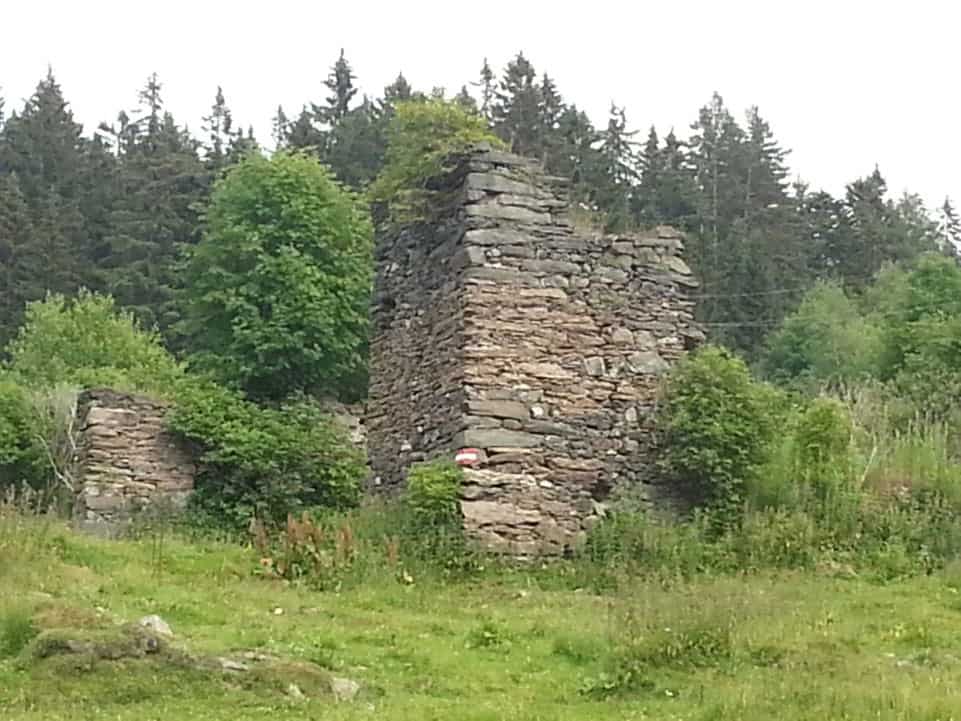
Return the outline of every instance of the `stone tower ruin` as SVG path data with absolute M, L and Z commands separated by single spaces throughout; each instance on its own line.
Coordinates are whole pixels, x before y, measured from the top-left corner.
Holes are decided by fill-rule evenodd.
M 429 185 L 438 192 L 437 216 L 428 221 L 382 232 L 377 243 L 367 427 L 373 482 L 382 489 L 399 489 L 411 464 L 440 456 L 452 459 L 459 448 L 479 449 L 481 462 L 466 471 L 461 503 L 467 534 L 490 549 L 521 555 L 557 553 L 577 542 L 597 519 L 603 501 L 615 485 L 634 484 L 656 502 L 659 494 L 649 471 L 653 415 L 658 377 L 683 353 L 703 338 L 693 319 L 693 304 L 685 295 L 695 284 L 682 257 L 682 236 L 668 227 L 637 235 L 607 235 L 575 228 L 562 180 L 545 176 L 535 162 L 483 146 L 458 159 L 453 170 Z

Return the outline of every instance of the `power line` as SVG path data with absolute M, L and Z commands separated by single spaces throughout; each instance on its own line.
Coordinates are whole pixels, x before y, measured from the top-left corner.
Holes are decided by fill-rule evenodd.
M 745 321 L 715 322 L 708 321 L 698 322 L 700 327 L 758 327 L 782 325 L 786 320 L 821 321 L 829 322 L 829 319 L 821 315 L 790 315 L 780 320 L 769 319 L 765 320 Z M 918 306 L 880 313 L 872 313 L 859 319 L 867 321 L 873 319 L 898 319 L 910 313 L 925 312 L 943 307 L 942 303 L 933 303 L 929 305 Z

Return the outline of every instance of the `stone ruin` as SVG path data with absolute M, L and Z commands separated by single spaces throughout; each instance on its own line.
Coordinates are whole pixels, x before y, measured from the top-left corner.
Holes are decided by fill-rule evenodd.
M 467 535 L 485 547 L 518 556 L 559 553 L 579 542 L 603 512 L 604 502 L 615 487 L 627 487 L 656 505 L 674 496 L 651 472 L 654 412 L 660 376 L 679 357 L 703 339 L 686 292 L 696 285 L 683 258 L 681 234 L 666 227 L 639 234 L 607 235 L 575 226 L 564 180 L 546 176 L 534 161 L 483 147 L 456 159 L 450 172 L 430 182 L 438 197 L 431 219 L 378 234 L 373 304 L 369 396 L 363 421 L 347 406 L 330 408 L 360 446 L 366 440 L 374 489 L 400 491 L 411 464 L 439 457 L 452 459 L 458 449 L 478 449 L 480 462 L 466 470 L 461 503 Z M 94 389 L 81 394 L 78 405 L 75 518 L 80 527 L 112 534 L 149 505 L 182 508 L 194 486 L 196 455 L 164 429 L 166 405 L 143 396 Z
M 402 488 L 410 464 L 438 457 L 453 458 L 457 449 L 479 449 L 480 462 L 466 470 L 461 503 L 467 535 L 491 549 L 516 555 L 557 554 L 579 542 L 603 512 L 603 502 L 615 486 L 629 486 L 656 503 L 667 495 L 650 471 L 654 413 L 659 376 L 682 354 L 703 339 L 685 293 L 696 285 L 684 260 L 682 235 L 667 227 L 639 234 L 607 235 L 575 227 L 563 180 L 546 176 L 534 161 L 483 147 L 454 161 L 454 168 L 429 184 L 438 193 L 437 218 L 380 232 L 376 251 L 377 271 L 373 301 L 369 396 L 365 421 L 374 486 L 386 491 Z
M 196 470 L 192 452 L 165 430 L 164 421 L 167 405 L 143 396 L 100 389 L 86 391 L 78 398 L 78 444 L 75 473 L 77 484 L 74 506 L 75 523 L 84 529 L 107 535 L 122 529 L 136 514 L 151 505 L 175 511 L 183 508 L 193 487 Z

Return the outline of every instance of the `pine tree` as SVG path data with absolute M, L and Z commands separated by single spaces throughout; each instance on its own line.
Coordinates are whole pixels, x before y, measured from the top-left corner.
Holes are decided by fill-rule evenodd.
M 0 174 L 0 353 L 14 335 L 22 319 L 25 302 L 31 299 L 28 295 L 30 286 L 35 279 L 23 277 L 23 267 L 21 255 L 28 250 L 32 237 L 32 227 L 31 214 L 15 173 Z
M 492 110 L 495 97 L 495 75 L 488 62 L 485 57 L 478 81 L 471 84 L 480 89 L 480 104 L 479 109 L 482 116 L 490 122 L 493 120 Z
M 295 120 L 287 125 L 287 129 L 284 146 L 291 149 L 312 150 L 320 155 L 324 152 L 326 145 L 326 134 L 315 126 L 315 115 L 305 105 Z
M 574 105 L 570 105 L 563 111 L 558 123 L 559 146 L 549 155 L 546 163 L 548 172 L 571 179 L 574 200 L 583 201 L 589 199 L 593 188 L 593 182 L 600 170 L 601 163 L 596 145 L 601 141 L 601 135 L 592 124 L 588 116 Z
M 923 252 L 936 250 L 939 245 L 938 225 L 928 214 L 919 196 L 906 194 L 895 202 L 887 198 L 887 184 L 879 169 L 875 168 L 873 172 L 848 184 L 843 198 L 836 199 L 825 193 L 805 194 L 799 198 L 798 205 L 805 227 L 804 235 L 812 242 L 813 251 L 810 266 L 813 275 L 834 277 L 852 291 L 860 292 L 870 284 L 875 274 L 887 263 L 911 263 Z
M 325 161 L 334 172 L 338 180 L 354 189 L 363 189 L 376 177 L 383 165 L 386 148 L 385 128 L 380 110 L 374 102 L 364 96 L 362 103 L 348 112 L 330 132 Z
M 454 98 L 455 101 L 462 107 L 470 112 L 474 113 L 478 112 L 477 102 L 469 92 L 465 84 Z
M 238 133 L 234 131 L 232 114 L 227 106 L 222 87 L 218 86 L 214 102 L 211 108 L 210 114 L 203 118 L 203 128 L 207 135 L 207 140 L 204 146 L 205 163 L 212 172 L 218 173 L 229 163 L 228 158 L 231 150 L 237 142 Z
M 655 187 L 655 220 L 687 230 L 691 230 L 693 218 L 696 214 L 696 200 L 698 193 L 694 180 L 688 169 L 688 162 L 685 144 L 678 140 L 673 128 L 665 138 L 664 145 L 660 152 L 660 158 L 657 164 L 659 171 L 658 183 Z
M 939 211 L 939 237 L 942 248 L 953 255 L 957 255 L 961 248 L 961 221 L 949 198 L 946 197 Z
M 272 131 L 271 136 L 278 150 L 287 146 L 288 140 L 289 127 L 290 123 L 282 106 L 278 105 L 276 112 L 272 120 Z
M 542 161 L 546 165 L 552 155 L 562 142 L 559 132 L 560 119 L 564 111 L 564 103 L 555 83 L 545 72 L 540 85 L 538 116 L 539 130 L 541 138 L 539 155 Z
M 128 123 L 121 151 L 115 189 L 117 201 L 110 217 L 111 234 L 108 239 L 108 251 L 103 263 L 108 288 L 120 305 L 132 310 L 147 327 L 155 326 L 165 332 L 176 323 L 174 296 L 179 281 L 175 266 L 182 247 L 196 243 L 199 236 L 198 201 L 204 200 L 210 188 L 211 166 L 205 167 L 198 154 L 199 144 L 164 109 L 161 83 L 153 74 L 140 94 L 140 117 Z M 221 146 L 221 162 L 226 160 L 229 150 Z
M 345 56 L 344 50 L 341 49 L 340 56 L 332 67 L 329 75 L 324 84 L 331 93 L 326 99 L 326 106 L 314 106 L 315 119 L 335 127 L 346 115 L 350 109 L 350 104 L 357 92 L 353 82 L 356 78 L 353 74 L 351 67 Z
M 612 229 L 622 229 L 629 224 L 633 188 L 637 178 L 637 167 L 636 154 L 632 138 L 637 132 L 627 130 L 626 114 L 624 108 L 620 108 L 612 103 L 607 129 L 602 135 L 600 150 L 600 158 L 602 165 L 602 184 L 596 189 L 594 197 L 600 208 L 607 213 L 607 225 Z
M 692 132 L 689 142 L 690 151 L 687 156 L 690 172 L 697 191 L 695 202 L 695 216 L 691 220 L 694 242 L 689 245 L 689 254 L 705 294 L 711 297 L 699 307 L 702 319 L 712 322 L 727 322 L 724 309 L 718 298 L 730 292 L 736 292 L 737 274 L 734 267 L 738 260 L 737 243 L 734 237 L 734 222 L 743 217 L 745 195 L 743 174 L 737 171 L 744 165 L 742 151 L 743 133 L 725 106 L 720 94 L 714 93 L 710 103 L 701 108 L 697 121 L 691 126 Z
M 746 170 L 745 187 L 746 185 L 745 213 L 749 213 L 751 208 L 764 208 L 774 204 L 785 202 L 788 172 L 785 161 L 789 151 L 783 150 L 775 141 L 768 123 L 760 117 L 758 108 L 755 106 L 749 109 L 747 116 L 748 121 L 745 142 L 745 148 L 748 164 Z
M 410 100 L 413 95 L 413 90 L 403 73 L 399 73 L 394 82 L 384 88 L 384 96 L 380 104 L 382 109 L 387 113 L 387 108 L 392 108 L 396 103 Z
M 42 298 L 47 291 L 72 294 L 80 285 L 93 285 L 94 276 L 91 249 L 105 229 L 87 223 L 81 210 L 90 194 L 99 192 L 100 188 L 88 186 L 88 177 L 85 172 L 87 142 L 82 136 L 82 127 L 74 121 L 72 112 L 52 71 L 48 71 L 20 112 L 12 114 L 4 125 L 0 142 L 0 166 L 5 174 L 15 174 L 19 193 L 30 213 L 29 232 L 18 241 L 19 246 L 14 258 L 13 287 L 5 290 L 15 299 L 15 304 Z
M 658 195 L 660 191 L 662 180 L 662 166 L 664 159 L 655 127 L 651 126 L 644 146 L 639 158 L 640 174 L 640 181 L 634 195 L 633 214 L 636 223 L 643 227 L 653 226 L 661 221 L 661 214 L 658 205 Z
M 83 145 L 81 125 L 74 121 L 72 112 L 51 70 L 40 82 L 20 113 L 13 114 L 4 125 L 4 141 L 1 149 L 0 164 L 9 171 L 18 172 L 22 192 L 32 207 L 41 202 L 51 192 L 59 194 L 67 199 L 74 199 L 79 191 L 79 175 Z
M 495 93 L 496 101 L 492 108 L 492 113 L 494 129 L 503 140 L 509 144 L 513 152 L 523 155 L 535 155 L 540 148 L 542 139 L 540 116 L 541 94 L 533 65 L 524 57 L 523 53 L 519 53 L 508 65 L 498 89 Z

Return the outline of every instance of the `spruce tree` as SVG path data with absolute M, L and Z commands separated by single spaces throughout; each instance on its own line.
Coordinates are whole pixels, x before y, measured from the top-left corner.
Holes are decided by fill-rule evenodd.
M 540 117 L 541 95 L 533 65 L 524 57 L 523 53 L 519 53 L 509 64 L 495 94 L 496 101 L 492 109 L 493 123 L 495 131 L 511 148 L 513 152 L 523 155 L 536 155 L 540 148 L 542 137 Z
M 206 141 L 203 146 L 205 163 L 212 172 L 219 173 L 228 163 L 228 157 L 237 140 L 238 133 L 234 131 L 232 114 L 227 106 L 222 87 L 218 85 L 214 102 L 211 108 L 210 114 L 203 118 L 203 128 L 207 137 Z
M 635 222 L 642 227 L 648 227 L 656 224 L 662 220 L 658 202 L 658 194 L 660 190 L 662 181 L 662 166 L 664 159 L 655 127 L 651 126 L 648 136 L 638 161 L 640 169 L 640 180 L 634 194 L 633 213 Z
M 0 174 L 0 353 L 14 335 L 22 320 L 25 303 L 32 299 L 29 294 L 36 279 L 24 276 L 23 253 L 28 252 L 33 237 L 31 213 L 15 173 Z
M 600 148 L 601 174 L 602 183 L 596 188 L 594 198 L 599 206 L 607 214 L 607 226 L 612 229 L 624 229 L 629 223 L 633 189 L 637 178 L 637 164 L 633 138 L 635 131 L 628 131 L 625 110 L 612 103 L 607 129 L 603 134 Z
M 747 116 L 748 121 L 745 142 L 745 147 L 747 162 L 745 184 L 746 188 L 745 213 L 749 212 L 751 208 L 764 208 L 773 204 L 785 202 L 788 172 L 785 160 L 790 151 L 783 150 L 774 139 L 769 124 L 759 116 L 759 109 L 755 106 L 749 109 Z
M 334 127 L 349 113 L 351 101 L 358 92 L 353 83 L 356 78 L 346 57 L 343 48 L 324 83 L 330 92 L 324 106 L 314 106 L 315 119 Z
M 376 177 L 383 165 L 386 147 L 385 130 L 380 110 L 374 102 L 365 96 L 360 104 L 349 111 L 329 133 L 325 161 L 334 173 L 338 180 L 354 189 L 363 189 Z
M 951 203 L 950 198 L 946 197 L 939 211 L 939 237 L 942 248 L 952 255 L 957 255 L 961 247 L 961 219 Z
M 564 111 L 564 103 L 555 82 L 544 72 L 540 86 L 538 116 L 540 139 L 539 157 L 545 165 L 562 142 L 559 132 L 560 119 Z
M 454 98 L 454 101 L 466 110 L 473 113 L 478 112 L 477 102 L 469 92 L 466 85 L 464 85 Z
M 413 90 L 403 73 L 399 73 L 396 79 L 389 85 L 384 88 L 384 96 L 380 103 L 381 109 L 388 113 L 387 108 L 392 108 L 396 103 L 406 101 L 411 99 L 413 95 Z
M 105 229 L 87 223 L 81 210 L 91 193 L 100 192 L 99 186 L 89 186 L 89 178 L 85 171 L 88 142 L 82 136 L 82 127 L 74 121 L 73 114 L 52 71 L 48 71 L 20 112 L 12 114 L 4 125 L 0 142 L 0 166 L 5 174 L 16 174 L 16 184 L 30 215 L 29 232 L 21 238 L 13 262 L 14 287 L 6 290 L 19 306 L 22 301 L 41 299 L 47 291 L 71 294 L 82 285 L 93 285 L 94 277 L 91 249 Z
M 478 81 L 471 84 L 480 89 L 480 104 L 479 109 L 482 116 L 490 122 L 493 120 L 493 104 L 496 96 L 495 79 L 495 75 L 488 62 L 485 57 Z
M 687 230 L 692 228 L 692 219 L 696 213 L 696 199 L 698 192 L 693 178 L 688 169 L 687 148 L 685 144 L 678 140 L 673 128 L 665 138 L 657 166 L 659 170 L 658 182 L 655 188 L 655 220 Z
M 205 167 L 199 156 L 199 144 L 164 109 L 161 83 L 153 74 L 140 94 L 139 117 L 127 123 L 126 139 L 118 156 L 119 164 L 115 188 L 117 200 L 111 214 L 107 256 L 103 262 L 108 289 L 120 305 L 131 310 L 145 326 L 168 331 L 177 320 L 174 296 L 178 281 L 176 263 L 182 248 L 194 244 L 199 236 L 199 204 L 209 192 L 212 166 Z
M 311 150 L 319 155 L 323 153 L 326 145 L 326 136 L 324 132 L 318 129 L 315 123 L 315 115 L 305 105 L 295 120 L 287 125 L 285 140 L 284 146 L 290 149 Z
M 592 184 L 601 166 L 597 144 L 601 141 L 601 136 L 585 113 L 574 105 L 570 105 L 562 113 L 558 122 L 558 146 L 547 158 L 547 172 L 572 179 L 574 200 L 586 200 L 591 196 Z
M 271 136 L 277 149 L 281 149 L 287 146 L 289 129 L 290 122 L 282 106 L 278 105 L 276 112 L 272 120 L 272 131 Z

